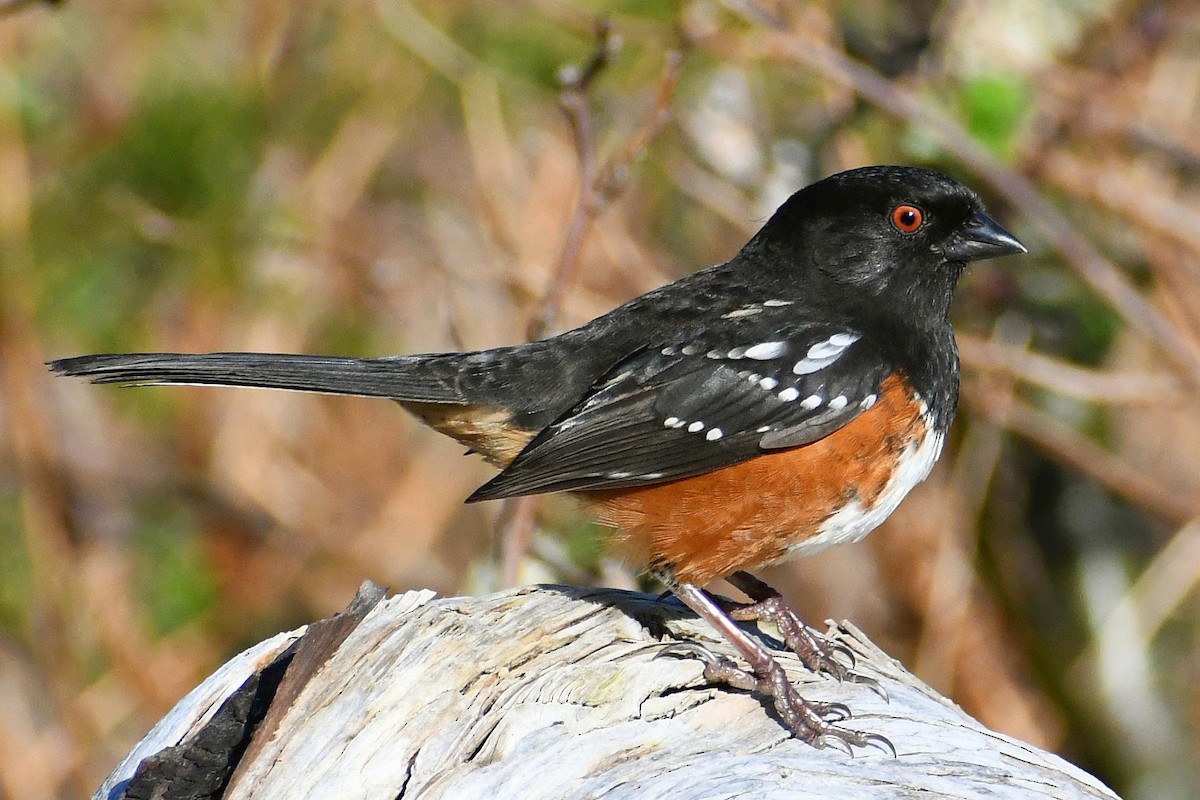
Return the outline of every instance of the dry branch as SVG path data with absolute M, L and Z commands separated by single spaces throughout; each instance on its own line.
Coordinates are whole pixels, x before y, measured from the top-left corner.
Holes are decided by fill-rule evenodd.
M 852 724 L 888 736 L 898 749 L 898 759 L 871 751 L 853 758 L 832 749 L 818 750 L 789 737 L 763 704 L 749 694 L 705 686 L 696 660 L 656 656 L 669 643 L 688 639 L 731 656 L 725 644 L 678 604 L 628 592 L 541 586 L 478 598 L 436 599 L 432 592 L 412 592 L 380 601 L 368 589 L 345 614 L 263 643 L 231 661 L 183 700 L 137 747 L 97 792 L 96 798 L 179 797 L 594 798 L 726 797 L 889 798 L 1114 798 L 1102 784 L 1057 757 L 987 729 L 916 679 L 847 624 L 836 634 L 858 657 L 860 671 L 880 681 L 892 698 L 886 703 L 865 687 L 812 677 L 786 655 L 783 661 L 804 692 L 817 699 L 846 703 L 856 712 Z

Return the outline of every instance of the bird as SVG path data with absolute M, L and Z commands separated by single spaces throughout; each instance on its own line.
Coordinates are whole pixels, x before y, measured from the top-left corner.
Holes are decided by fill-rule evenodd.
M 833 174 L 792 194 L 732 258 L 650 291 L 575 329 L 535 341 L 483 350 L 369 358 L 243 352 L 98 354 L 49 361 L 51 371 L 100 383 L 240 386 L 391 398 L 432 428 L 451 437 L 500 469 L 466 499 L 471 502 L 563 491 L 575 495 L 598 522 L 614 530 L 617 551 L 661 580 L 670 593 L 716 629 L 745 661 L 744 666 L 697 646 L 672 649 L 703 660 L 706 680 L 761 694 L 791 735 L 817 747 L 873 747 L 896 754 L 886 737 L 848 727 L 849 708 L 802 698 L 769 648 L 736 622 L 772 620 L 808 669 L 857 680 L 849 651 L 818 636 L 774 589 L 750 574 L 760 567 L 864 538 L 929 474 L 942 449 L 957 406 L 960 368 L 949 312 L 955 288 L 968 262 L 1027 252 L 1025 247 L 987 213 L 977 192 L 938 171 L 912 166 L 866 166 Z M 721 576 L 748 595 L 750 603 L 723 601 L 702 588 Z

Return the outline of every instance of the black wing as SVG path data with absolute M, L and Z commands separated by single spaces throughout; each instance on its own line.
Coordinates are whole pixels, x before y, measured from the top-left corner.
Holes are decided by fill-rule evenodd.
M 829 435 L 875 403 L 882 382 L 892 369 L 855 331 L 824 325 L 778 329 L 767 339 L 735 341 L 714 331 L 693 341 L 646 350 L 617 365 L 575 408 L 537 435 L 505 470 L 470 496 L 472 501 L 564 490 L 594 490 L 645 486 L 688 477 L 735 464 L 770 450 L 804 445 Z

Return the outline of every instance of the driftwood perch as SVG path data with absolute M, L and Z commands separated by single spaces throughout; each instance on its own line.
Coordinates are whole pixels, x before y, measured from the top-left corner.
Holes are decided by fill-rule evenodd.
M 1099 781 L 1053 755 L 987 729 L 916 679 L 854 629 L 843 624 L 835 633 L 857 655 L 859 672 L 879 680 L 891 697 L 887 703 L 862 686 L 813 677 L 788 653 L 779 656 L 808 697 L 849 704 L 855 715 L 846 725 L 882 734 L 896 744 L 897 759 L 869 749 L 852 758 L 833 749 L 818 750 L 788 737 L 770 709 L 750 694 L 704 685 L 698 660 L 654 657 L 671 641 L 693 641 L 732 657 L 725 643 L 676 603 L 618 590 L 537 587 L 477 598 L 437 599 L 432 592 L 411 592 L 384 600 L 381 589 L 368 583 L 345 613 L 262 643 L 230 661 L 177 705 L 112 773 L 95 798 L 536 798 L 1014 798 L 1115 798 Z

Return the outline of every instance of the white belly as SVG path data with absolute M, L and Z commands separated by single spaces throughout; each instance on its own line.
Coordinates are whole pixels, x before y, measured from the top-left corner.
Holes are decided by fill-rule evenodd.
M 826 519 L 814 536 L 805 539 L 790 547 L 786 558 L 806 556 L 832 545 L 859 541 L 886 519 L 913 488 L 927 477 L 940 454 L 944 441 L 944 434 L 932 432 L 919 442 L 912 443 L 901 453 L 896 469 L 873 506 L 865 509 L 859 500 L 853 500 Z

